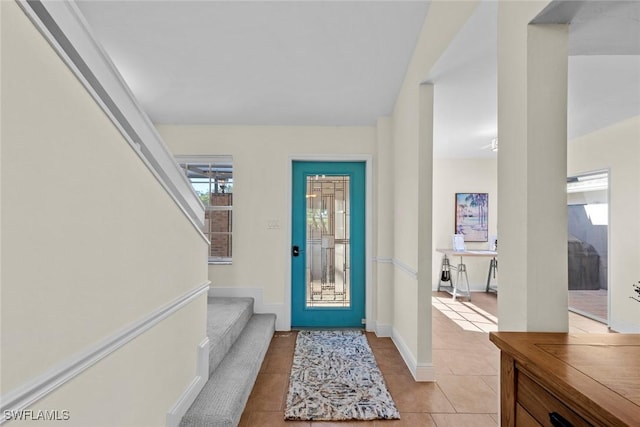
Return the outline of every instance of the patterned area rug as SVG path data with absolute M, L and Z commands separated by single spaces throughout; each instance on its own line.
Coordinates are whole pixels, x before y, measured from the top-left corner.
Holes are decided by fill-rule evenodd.
M 356 330 L 337 330 L 333 331 L 299 331 L 296 344 L 285 413 L 285 420 L 319 420 L 328 421 L 351 420 L 399 419 L 400 415 L 387 389 L 380 371 L 363 332 Z

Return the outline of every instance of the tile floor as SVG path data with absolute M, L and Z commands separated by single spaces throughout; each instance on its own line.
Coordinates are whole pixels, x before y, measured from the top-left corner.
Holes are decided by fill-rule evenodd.
M 378 338 L 372 333 L 367 333 L 368 340 L 393 398 L 401 414 L 401 420 L 389 420 L 354 422 L 298 422 L 284 421 L 283 417 L 296 336 L 296 331 L 275 333 L 240 422 L 241 427 L 315 426 L 337 426 L 344 427 L 369 425 L 375 427 L 422 426 L 455 427 L 498 427 L 497 413 L 499 390 L 498 378 L 499 364 L 499 352 L 488 339 L 488 333 L 483 329 L 490 329 L 497 312 L 496 294 L 474 293 L 472 306 L 458 300 L 459 305 L 451 304 L 450 295 L 443 293 L 434 293 L 433 326 L 433 361 L 436 368 L 436 383 L 415 382 L 395 346 L 390 338 Z M 606 326 L 570 312 L 570 328 L 572 332 L 607 333 Z M 442 313 L 448 310 L 458 314 Z

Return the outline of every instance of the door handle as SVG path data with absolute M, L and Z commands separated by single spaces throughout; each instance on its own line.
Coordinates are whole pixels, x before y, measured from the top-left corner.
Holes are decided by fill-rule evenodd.
M 294 257 L 298 257 L 300 253 L 300 249 L 299 246 L 295 245 L 293 246 L 292 247 L 292 256 Z

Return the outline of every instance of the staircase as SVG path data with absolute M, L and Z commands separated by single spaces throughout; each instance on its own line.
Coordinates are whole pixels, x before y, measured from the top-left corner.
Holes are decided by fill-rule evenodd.
M 209 356 L 209 379 L 181 421 L 180 427 L 237 427 L 274 332 L 276 315 L 254 313 L 254 298 L 234 298 L 208 297 L 208 308 L 207 331 L 210 343 Z

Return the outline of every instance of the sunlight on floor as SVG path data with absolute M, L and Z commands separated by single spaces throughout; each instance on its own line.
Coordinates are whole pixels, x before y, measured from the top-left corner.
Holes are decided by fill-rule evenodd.
M 466 302 L 449 298 L 432 297 L 432 305 L 464 330 L 479 332 L 490 332 L 498 330 L 498 319 L 491 314 L 481 309 L 470 302 Z

